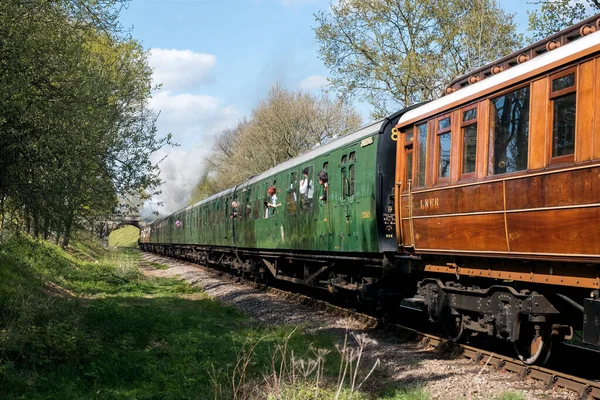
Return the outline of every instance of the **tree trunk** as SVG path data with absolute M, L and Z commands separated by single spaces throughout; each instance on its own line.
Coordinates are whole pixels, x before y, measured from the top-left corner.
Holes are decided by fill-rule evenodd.
M 3 236 L 4 223 L 5 219 L 5 214 L 4 203 L 5 199 L 3 195 L 1 196 L 0 197 L 0 243 L 2 242 Z
M 71 232 L 73 219 L 73 215 L 71 215 L 65 220 L 64 233 L 61 245 L 62 248 L 66 248 L 68 245 L 70 241 L 71 237 Z
M 39 236 L 40 231 L 39 222 L 39 216 L 37 211 L 34 211 L 33 218 L 33 236 L 36 238 L 40 237 Z
M 31 233 L 31 222 L 30 215 L 27 209 L 26 208 L 24 213 L 25 221 L 25 230 L 28 235 Z

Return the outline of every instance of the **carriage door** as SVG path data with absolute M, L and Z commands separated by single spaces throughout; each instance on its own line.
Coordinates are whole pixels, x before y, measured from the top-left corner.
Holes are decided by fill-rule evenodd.
M 400 191 L 397 195 L 399 204 L 396 204 L 396 210 L 400 211 L 399 219 L 397 217 L 397 227 L 400 233 L 396 232 L 399 239 L 400 244 L 410 243 L 410 241 L 406 241 L 403 235 L 406 234 L 410 234 L 410 223 L 404 224 L 403 218 L 407 218 L 409 214 L 407 208 L 402 208 L 408 206 L 408 194 L 406 198 L 400 197 L 401 193 L 408 193 L 409 181 L 411 185 L 413 181 L 413 174 L 414 142 L 413 143 L 414 133 L 412 126 L 411 129 L 404 132 L 404 167 L 400 175 L 401 179 L 400 180 L 401 184 Z
M 341 244 L 341 248 L 347 251 L 354 250 L 358 250 L 358 236 L 356 218 L 356 210 L 357 202 L 355 194 L 356 168 L 356 147 L 351 147 L 342 157 L 340 166 L 341 170 L 341 190 L 340 203 L 343 219 L 340 221 L 344 227 L 340 233 L 342 237 Z

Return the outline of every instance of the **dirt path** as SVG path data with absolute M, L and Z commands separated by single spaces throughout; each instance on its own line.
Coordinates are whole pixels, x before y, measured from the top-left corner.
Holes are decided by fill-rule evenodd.
M 420 348 L 413 344 L 402 343 L 398 337 L 379 330 L 364 331 L 362 325 L 356 321 L 343 320 L 324 311 L 319 311 L 307 306 L 241 284 L 237 284 L 219 277 L 213 272 L 197 265 L 148 253 L 142 253 L 142 267 L 146 275 L 160 277 L 170 277 L 179 276 L 194 285 L 199 285 L 210 297 L 237 308 L 249 315 L 259 324 L 288 325 L 304 325 L 310 331 L 322 331 L 343 338 L 347 328 L 355 332 L 365 332 L 374 342 L 367 347 L 367 365 L 372 365 L 376 359 L 380 359 L 381 365 L 378 378 L 401 385 L 423 384 L 432 399 L 494 399 L 509 391 L 520 392 L 525 399 L 578 399 L 576 393 L 560 389 L 549 391 L 543 390 L 541 382 L 531 380 L 523 381 L 511 379 L 515 375 L 482 367 L 462 358 L 452 359 L 427 349 Z M 150 263 L 158 263 L 166 265 L 168 269 L 162 270 L 153 268 Z

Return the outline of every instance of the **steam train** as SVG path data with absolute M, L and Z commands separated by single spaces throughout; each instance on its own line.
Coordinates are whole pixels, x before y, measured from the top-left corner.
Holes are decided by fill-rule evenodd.
M 263 281 L 280 280 L 344 295 L 385 311 L 401 306 L 422 310 L 430 320 L 444 326 L 451 341 L 476 336 L 510 341 L 524 364 L 542 364 L 549 360 L 553 345 L 582 331 L 584 343 L 600 346 L 600 31 L 600 14 L 452 81 L 440 99 L 410 107 L 284 163 L 155 222 L 141 230 L 141 249 L 231 270 Z

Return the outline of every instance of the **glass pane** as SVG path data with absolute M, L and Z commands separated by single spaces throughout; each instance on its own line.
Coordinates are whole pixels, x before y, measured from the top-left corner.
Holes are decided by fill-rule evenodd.
M 441 178 L 449 177 L 450 167 L 450 151 L 451 133 L 449 132 L 438 136 L 439 144 L 439 156 L 438 173 L 438 177 Z
M 554 99 L 553 133 L 553 144 L 552 156 L 555 157 L 574 154 L 575 136 L 575 130 L 576 94 L 571 92 L 571 94 Z
M 443 119 L 438 121 L 438 131 L 440 131 L 451 128 L 450 127 L 450 117 L 447 117 Z
M 575 72 L 560 78 L 554 79 L 552 82 L 552 91 L 554 92 L 571 87 L 575 86 Z
M 296 213 L 297 203 L 297 195 L 295 191 L 294 190 L 290 190 L 287 192 L 286 211 L 289 215 L 293 215 Z
M 342 198 L 345 199 L 347 194 L 347 177 L 346 168 L 342 168 L 341 172 L 342 178 Z
M 417 174 L 417 186 L 421 187 L 425 185 L 426 155 L 427 133 L 427 123 L 417 126 L 418 138 L 418 167 L 416 172 Z
M 412 142 L 414 137 L 414 133 L 413 128 L 405 133 L 405 142 Z
M 477 131 L 477 125 L 478 124 L 474 123 L 463 128 L 463 168 L 462 172 L 463 174 L 475 172 L 476 153 Z
M 349 162 L 352 162 L 356 160 L 356 154 L 355 152 L 351 152 L 349 155 Z
M 463 120 L 461 121 L 465 122 L 470 121 L 476 119 L 477 115 L 477 108 L 473 108 L 473 109 L 468 110 L 463 113 Z
M 260 199 L 256 199 L 254 205 L 254 219 L 256 219 L 260 218 L 260 215 L 261 203 Z
M 353 196 L 354 195 L 355 183 L 355 166 L 354 164 L 349 166 L 349 183 L 348 194 L 349 196 Z
M 347 160 L 347 156 L 345 155 L 343 155 L 341 159 L 341 164 L 345 164 Z
M 328 167 L 328 162 L 325 162 L 323 165 L 323 171 L 327 171 Z
M 499 174 L 519 171 L 527 169 L 528 155 L 529 111 L 530 92 L 528 87 L 523 88 L 491 100 L 491 111 L 494 124 L 492 131 L 493 138 L 490 142 L 493 147 L 492 154 L 490 158 L 492 165 L 490 169 L 490 173 L 495 174 Z
M 407 188 L 408 180 L 412 179 L 413 161 L 413 153 L 414 152 L 410 151 L 406 153 L 406 182 L 402 185 Z

